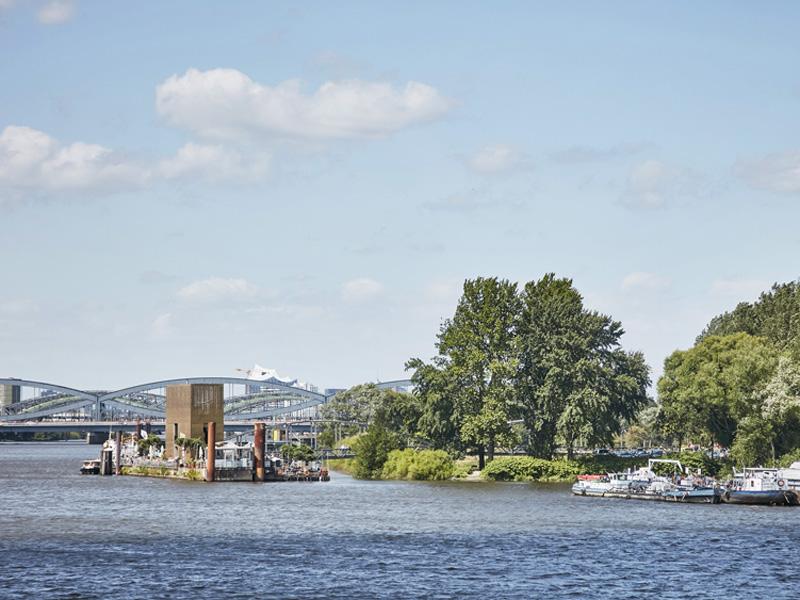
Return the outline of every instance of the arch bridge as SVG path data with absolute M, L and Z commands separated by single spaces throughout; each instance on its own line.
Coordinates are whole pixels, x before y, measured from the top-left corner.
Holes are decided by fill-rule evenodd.
M 273 381 L 261 381 L 235 377 L 191 377 L 154 381 L 112 391 L 86 391 L 46 382 L 12 378 L 0 378 L 0 422 L 14 422 L 35 421 L 44 419 L 70 421 L 80 420 L 109 421 L 129 420 L 139 418 L 160 420 L 165 418 L 166 386 L 181 384 L 222 384 L 224 388 L 224 414 L 226 420 L 245 421 L 284 417 L 310 418 L 316 415 L 317 409 L 336 394 L 325 395 L 318 392 Z M 380 389 L 405 389 L 413 385 L 409 379 L 376 383 Z M 13 400 L 4 402 L 9 397 Z

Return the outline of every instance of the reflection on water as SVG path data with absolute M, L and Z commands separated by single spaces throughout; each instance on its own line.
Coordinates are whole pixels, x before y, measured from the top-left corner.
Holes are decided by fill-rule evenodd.
M 366 597 L 471 598 L 782 598 L 796 595 L 800 572 L 795 556 L 800 545 L 800 508 L 679 505 L 572 497 L 567 486 L 538 486 L 521 484 L 360 482 L 334 472 L 331 483 L 210 484 L 125 477 L 79 476 L 81 459 L 92 457 L 99 448 L 80 444 L 0 444 L 0 597 L 118 598 L 362 598 Z

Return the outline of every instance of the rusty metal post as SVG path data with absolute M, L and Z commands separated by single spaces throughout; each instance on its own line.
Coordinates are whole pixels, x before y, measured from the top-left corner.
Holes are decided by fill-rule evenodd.
M 215 421 L 209 421 L 207 427 L 207 452 L 206 467 L 207 471 L 206 476 L 206 481 L 213 482 L 215 474 Z
M 122 435 L 122 431 L 117 431 L 115 437 L 115 459 L 116 463 L 115 472 L 116 475 L 121 475 L 121 457 Z
M 255 480 L 261 482 L 265 481 L 265 425 L 262 421 L 254 424 L 254 456 Z

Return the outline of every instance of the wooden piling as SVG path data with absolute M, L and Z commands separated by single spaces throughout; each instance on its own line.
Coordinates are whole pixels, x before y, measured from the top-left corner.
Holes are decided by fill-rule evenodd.
M 265 480 L 265 423 L 255 423 L 254 428 L 254 456 L 255 480 L 261 482 Z
M 117 431 L 115 435 L 115 475 L 121 475 L 121 456 L 122 436 L 122 431 Z
M 215 421 L 210 421 L 207 425 L 207 453 L 206 466 L 207 470 L 206 477 L 206 481 L 213 482 L 215 477 Z

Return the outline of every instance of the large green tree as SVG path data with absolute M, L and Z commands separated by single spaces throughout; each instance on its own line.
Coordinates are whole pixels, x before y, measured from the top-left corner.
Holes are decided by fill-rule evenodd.
M 415 370 L 413 378 L 424 398 L 423 416 L 420 422 L 429 438 L 440 447 L 449 446 L 462 450 L 474 449 L 478 454 L 480 466 L 484 464 L 486 454 L 490 461 L 498 444 L 506 445 L 514 441 L 510 422 L 515 403 L 516 339 L 515 326 L 520 304 L 515 283 L 495 278 L 479 278 L 465 281 L 462 294 L 452 319 L 446 320 L 440 328 L 437 346 L 439 354 L 430 365 L 414 358 L 407 365 Z M 454 436 L 448 441 L 442 434 Z
M 736 333 L 731 335 L 705 337 L 690 350 L 675 352 L 665 360 L 664 373 L 658 383 L 661 412 L 660 420 L 665 430 L 680 439 L 692 438 L 698 441 L 718 442 L 726 446 L 732 445 L 739 423 L 746 418 L 755 418 L 761 415 L 761 392 L 777 365 L 778 353 L 766 340 L 744 333 Z M 763 433 L 760 425 L 751 419 L 748 423 L 749 431 Z
M 528 283 L 521 293 L 508 281 L 481 278 L 467 281 L 453 318 L 444 323 L 439 333 L 438 354 L 429 364 L 415 358 L 406 365 L 414 370 L 415 392 L 422 400 L 421 431 L 437 448 L 477 451 L 482 466 L 484 451 L 491 461 L 495 447 L 516 445 L 519 437 L 510 422 L 524 420 L 529 453 L 550 457 L 561 440 L 571 452 L 577 443 L 609 444 L 625 422 L 633 419 L 647 401 L 649 370 L 640 353 L 628 353 L 619 348 L 622 326 L 610 317 L 584 309 L 582 299 L 570 280 L 547 275 L 539 281 Z
M 528 283 L 522 293 L 522 309 L 518 326 L 519 344 L 519 366 L 518 379 L 521 412 L 529 433 L 528 448 L 533 455 L 550 457 L 561 440 L 570 455 L 578 440 L 590 445 L 609 444 L 627 419 L 631 421 L 647 401 L 647 388 L 650 384 L 649 369 L 640 353 L 627 353 L 620 348 L 620 339 L 624 332 L 620 323 L 607 316 L 584 308 L 583 299 L 570 280 L 549 274 L 538 281 Z

